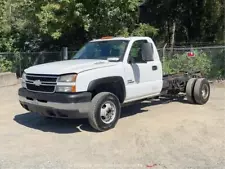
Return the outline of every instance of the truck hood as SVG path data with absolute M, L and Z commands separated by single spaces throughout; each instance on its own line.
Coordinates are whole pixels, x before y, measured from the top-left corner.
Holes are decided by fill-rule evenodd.
M 96 60 L 84 59 L 80 59 L 78 60 L 72 60 L 60 61 L 42 64 L 40 65 L 33 66 L 25 70 L 26 73 L 35 74 L 48 74 L 57 75 L 71 73 L 78 73 L 89 70 L 100 68 L 104 67 L 113 66 L 117 64 L 116 62 L 110 62 L 106 60 Z

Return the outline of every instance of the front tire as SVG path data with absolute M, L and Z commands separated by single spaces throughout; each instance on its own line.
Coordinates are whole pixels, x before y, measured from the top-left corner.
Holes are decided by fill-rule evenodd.
M 98 94 L 92 99 L 92 110 L 88 115 L 88 119 L 91 126 L 98 131 L 102 132 L 114 128 L 118 121 L 120 117 L 121 110 L 121 106 L 119 100 L 114 94 L 107 92 L 103 92 Z

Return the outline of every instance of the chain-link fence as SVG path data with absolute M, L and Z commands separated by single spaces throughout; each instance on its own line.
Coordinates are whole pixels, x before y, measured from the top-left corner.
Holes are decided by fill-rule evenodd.
M 63 60 L 63 52 L 59 51 L 61 52 L 26 52 L 6 53 L 0 53 L 0 72 L 8 72 L 6 71 L 15 72 L 19 78 L 20 77 L 21 77 L 23 70 L 31 66 L 40 64 Z M 71 59 L 72 57 L 76 52 L 74 51 L 69 51 L 68 54 L 68 59 Z
M 188 47 L 184 48 L 170 48 L 158 49 L 158 50 L 163 66 L 164 73 L 176 73 L 182 71 L 191 71 L 200 70 L 203 74 L 205 76 L 209 78 L 218 79 L 225 79 L 225 46 L 211 46 L 209 47 L 200 47 L 192 48 Z M 60 61 L 64 59 L 64 55 L 62 51 L 58 52 L 32 52 L 4 53 L 0 53 L 0 72 L 5 72 L 7 71 L 16 72 L 17 76 L 20 77 L 24 69 L 33 65 L 52 62 L 56 61 Z M 68 59 L 71 59 L 75 55 L 76 51 L 67 51 Z
M 173 48 L 169 48 L 159 49 L 159 54 L 163 63 L 164 74 L 165 73 L 175 73 L 181 71 L 201 71 L 204 76 L 209 78 L 212 79 L 224 79 L 225 77 L 225 46 L 212 46 L 208 47 L 199 47 Z

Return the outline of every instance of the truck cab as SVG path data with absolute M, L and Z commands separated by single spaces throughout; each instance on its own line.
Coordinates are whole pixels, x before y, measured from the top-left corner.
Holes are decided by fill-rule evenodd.
M 91 126 L 100 131 L 104 131 L 113 128 L 116 124 L 120 116 L 121 110 L 121 106 L 127 103 L 157 96 L 159 96 L 163 86 L 163 77 L 162 66 L 157 49 L 152 39 L 148 37 L 104 37 L 104 38 L 92 40 L 84 45 L 74 56 L 71 60 L 61 61 L 43 64 L 30 67 L 25 70 L 22 79 L 22 87 L 18 90 L 19 100 L 22 106 L 29 111 L 33 112 L 37 112 L 46 117 L 63 118 L 88 118 Z
M 149 38 L 139 37 L 141 38 L 133 38 L 130 42 L 127 49 L 123 62 L 124 70 L 124 79 L 126 79 L 126 89 L 127 93 L 126 97 L 125 102 L 127 102 L 138 99 L 155 96 L 158 95 L 161 91 L 163 82 L 162 77 L 162 66 L 161 62 L 159 58 L 158 52 L 152 40 Z M 144 48 L 143 47 L 144 45 L 148 45 Z M 142 56 L 146 56 L 145 58 Z

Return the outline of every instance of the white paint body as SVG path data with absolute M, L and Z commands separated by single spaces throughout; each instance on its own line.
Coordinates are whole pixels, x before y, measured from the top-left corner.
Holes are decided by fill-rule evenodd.
M 101 78 L 113 76 L 121 76 L 124 81 L 126 92 L 126 97 L 124 102 L 128 102 L 142 99 L 159 95 L 161 91 L 163 84 L 163 78 L 162 65 L 155 45 L 151 38 L 147 37 L 131 37 L 127 38 L 118 38 L 106 39 L 107 40 L 130 40 L 128 45 L 122 61 L 118 62 L 110 62 L 106 60 L 83 59 L 62 61 L 49 63 L 33 66 L 25 70 L 25 73 L 34 74 L 58 75 L 74 73 L 78 73 L 77 79 L 75 84 L 76 86 L 77 92 L 82 92 L 87 91 L 89 85 L 91 81 Z M 154 61 L 150 61 L 146 63 L 142 63 L 128 64 L 128 58 L 133 42 L 139 40 L 146 40 L 151 43 L 152 43 L 154 51 Z M 152 66 L 157 66 L 157 70 L 152 70 Z M 106 40 L 104 39 L 92 40 L 95 41 L 101 41 Z M 61 82 L 60 85 L 68 85 Z

